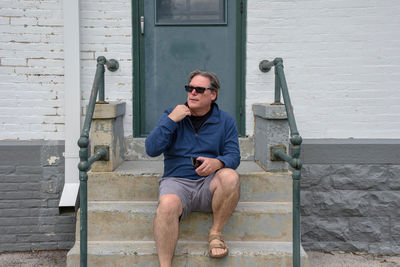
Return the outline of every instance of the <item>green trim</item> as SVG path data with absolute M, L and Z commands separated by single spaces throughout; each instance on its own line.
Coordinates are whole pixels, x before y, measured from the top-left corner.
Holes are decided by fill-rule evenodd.
M 145 128 L 146 109 L 144 104 L 145 102 L 146 91 L 145 90 L 145 50 L 144 35 L 141 34 L 138 26 L 138 37 L 140 41 L 140 69 L 139 73 L 140 77 L 140 87 L 139 92 L 140 90 L 139 106 L 140 110 L 138 118 L 138 123 L 140 124 L 139 128 L 138 137 L 140 136 L 144 136 L 142 133 Z M 144 0 L 140 0 L 139 3 L 139 17 L 144 15 Z
M 145 94 L 144 63 L 144 37 L 141 33 L 139 24 L 140 16 L 144 16 L 144 0 L 132 0 L 132 30 L 133 32 L 132 37 L 133 49 L 132 53 L 133 57 L 133 121 L 133 136 L 137 137 L 141 136 L 142 129 L 144 129 L 145 108 L 142 104 L 145 98 Z
M 139 20 L 139 0 L 132 0 L 132 50 L 133 72 L 133 88 L 132 92 L 133 102 L 133 136 L 137 137 L 140 133 L 140 83 L 140 43 Z
M 236 34 L 236 105 L 238 108 L 236 112 L 238 131 L 240 136 L 245 136 L 245 121 L 246 117 L 245 102 L 245 75 L 246 67 L 245 69 L 246 57 L 246 30 L 247 8 L 247 0 L 237 0 L 237 12 L 236 23 L 237 27 Z

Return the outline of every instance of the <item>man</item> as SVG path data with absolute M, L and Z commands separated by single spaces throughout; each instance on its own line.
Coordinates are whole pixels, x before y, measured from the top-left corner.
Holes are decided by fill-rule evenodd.
M 218 108 L 216 101 L 220 87 L 220 83 L 217 76 L 212 72 L 197 70 L 189 74 L 189 85 L 185 86 L 187 93 L 187 103 L 165 111 L 156 127 L 146 139 L 146 152 L 151 156 L 157 156 L 164 152 L 164 171 L 163 178 L 159 180 L 160 185 L 159 202 L 154 222 L 154 233 L 158 255 L 161 267 L 171 266 L 172 259 L 178 238 L 179 221 L 193 211 L 213 211 L 213 223 L 209 233 L 209 251 L 210 257 L 220 258 L 228 255 L 228 248 L 221 236 L 222 230 L 237 205 L 239 198 L 239 176 L 235 170 L 240 162 L 240 156 L 236 123 L 233 117 Z

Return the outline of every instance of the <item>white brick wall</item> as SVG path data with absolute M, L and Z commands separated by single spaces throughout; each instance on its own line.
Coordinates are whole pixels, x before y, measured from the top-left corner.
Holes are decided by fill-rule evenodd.
M 62 4 L 59 0 L 33 1 L 10 0 L 1 0 L 0 5 L 0 97 L 1 101 L 0 108 L 0 140 L 7 139 L 64 139 L 64 113 L 63 109 L 64 101 L 64 86 L 63 35 Z
M 351 0 L 328 0 L 324 1 L 314 0 L 291 1 L 283 0 L 249 0 L 247 19 L 247 56 L 246 97 L 247 133 L 252 135 L 254 126 L 251 105 L 257 102 L 273 102 L 274 78 L 273 72 L 266 74 L 258 71 L 258 64 L 263 59 L 283 58 L 286 76 L 299 130 L 304 138 L 399 138 L 400 130 L 400 0 Z
M 9 139 L 43 139 L 64 140 L 64 88 L 63 19 L 62 0 L 47 0 L 43 1 L 27 0 L 1 0 L 0 5 L 0 93 L 1 100 L 0 111 L 0 140 Z M 82 107 L 87 106 L 96 68 L 96 58 L 103 55 L 108 59 L 114 58 L 119 61 L 120 69 L 113 73 L 106 71 L 105 79 L 106 83 L 106 100 L 117 100 L 126 101 L 127 105 L 126 115 L 124 121 L 125 135 L 132 135 L 132 65 L 131 0 L 106 1 L 92 0 L 80 0 L 81 75 Z M 86 108 L 82 108 L 82 115 L 86 113 Z
M 126 136 L 132 135 L 133 126 L 132 109 L 132 78 L 133 74 L 132 67 L 132 51 L 131 0 L 80 0 L 81 54 L 81 73 L 82 107 L 86 107 L 88 102 L 96 69 L 96 58 L 99 56 L 104 56 L 108 59 L 112 58 L 118 60 L 119 64 L 119 70 L 114 72 L 105 71 L 105 95 L 106 101 L 114 101 L 118 100 L 126 102 L 126 111 L 124 119 L 124 130 Z M 82 113 L 87 112 L 84 109 Z
M 283 58 L 290 92 L 300 133 L 306 138 L 400 138 L 400 121 L 398 117 L 400 110 L 400 33 L 400 2 L 393 0 L 374 1 L 370 0 L 328 0 L 324 1 L 310 0 L 295 1 L 277 0 L 248 0 L 247 27 L 246 126 L 249 136 L 253 133 L 253 117 L 250 106 L 256 102 L 273 102 L 274 73 L 263 74 L 257 69 L 261 59 Z M 64 107 L 63 13 L 61 0 L 1 0 L 0 8 L 0 139 L 64 139 Z M 106 72 L 106 99 L 126 101 L 127 109 L 124 121 L 125 135 L 132 135 L 132 63 L 131 0 L 80 0 L 81 48 L 81 74 L 82 106 L 87 105 L 96 67 L 96 57 L 103 55 L 108 59 L 115 58 L 120 62 L 120 68 L 116 73 Z

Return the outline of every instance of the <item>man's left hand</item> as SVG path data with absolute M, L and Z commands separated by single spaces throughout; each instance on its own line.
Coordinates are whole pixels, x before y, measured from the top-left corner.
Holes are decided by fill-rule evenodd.
M 203 157 L 198 157 L 197 159 L 198 161 L 202 161 L 202 163 L 195 171 L 201 176 L 207 176 L 213 173 L 219 169 L 224 167 L 224 163 L 219 160 L 220 159 Z

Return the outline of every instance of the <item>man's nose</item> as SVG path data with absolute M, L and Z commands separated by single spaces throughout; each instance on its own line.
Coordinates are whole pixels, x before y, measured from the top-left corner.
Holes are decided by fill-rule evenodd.
M 196 95 L 197 93 L 198 92 L 194 89 L 190 92 L 192 95 Z

